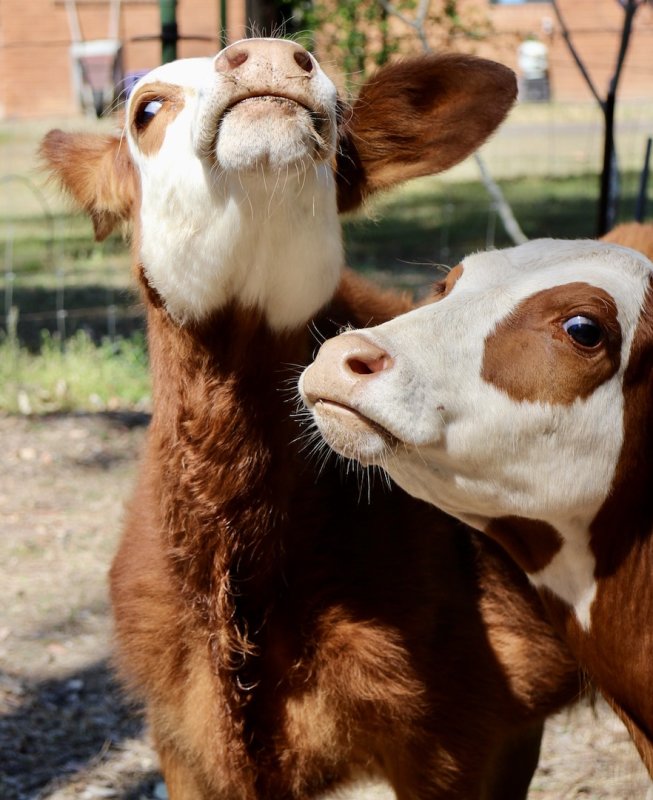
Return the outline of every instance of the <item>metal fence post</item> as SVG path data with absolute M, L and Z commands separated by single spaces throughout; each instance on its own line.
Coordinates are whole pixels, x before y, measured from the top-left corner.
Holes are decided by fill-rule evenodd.
M 161 32 L 162 54 L 162 63 L 166 63 L 174 61 L 177 57 L 178 27 L 176 17 L 176 0 L 160 0 Z

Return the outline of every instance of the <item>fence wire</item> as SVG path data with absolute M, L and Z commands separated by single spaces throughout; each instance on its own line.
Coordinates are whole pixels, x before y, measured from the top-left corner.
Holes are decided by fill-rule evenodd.
M 15 144 L 0 141 L 0 297 L 0 336 L 12 335 L 30 348 L 37 348 L 44 330 L 63 340 L 83 329 L 96 341 L 124 336 L 143 329 L 143 310 L 133 287 L 127 243 L 115 236 L 100 244 L 93 244 L 91 226 L 84 218 L 63 212 L 42 188 L 43 182 L 34 169 L 33 151 L 39 138 L 33 133 L 31 161 L 27 161 L 24 137 L 19 126 L 11 130 Z M 377 272 L 390 268 L 388 281 L 412 288 L 431 282 L 434 264 L 452 265 L 470 251 L 509 245 L 493 204 L 482 187 L 473 158 L 433 181 L 434 191 L 418 189 L 420 209 L 394 212 L 401 222 L 385 220 L 386 206 L 371 220 L 344 224 L 349 265 Z M 549 182 L 571 175 L 583 175 L 589 198 L 597 189 L 602 134 L 600 112 L 589 105 L 566 107 L 544 104 L 527 108 L 521 107 L 482 150 L 493 176 L 505 183 L 516 179 L 540 181 L 538 191 L 548 194 Z M 653 104 L 625 108 L 616 130 L 624 196 L 636 195 L 647 137 L 653 133 Z M 513 201 L 516 217 L 528 235 L 592 236 L 594 221 L 592 201 L 585 203 L 583 224 L 539 226 L 529 200 Z M 622 218 L 635 215 L 628 200 L 623 203 Z M 457 188 L 464 183 L 473 187 L 465 198 Z M 15 161 L 18 168 L 1 174 L 3 164 L 12 166 Z M 562 208 L 559 215 L 563 221 L 568 210 Z

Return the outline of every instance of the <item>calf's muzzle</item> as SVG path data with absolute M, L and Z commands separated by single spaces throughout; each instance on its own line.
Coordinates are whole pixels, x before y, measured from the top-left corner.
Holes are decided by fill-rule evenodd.
M 367 383 L 393 366 L 393 359 L 388 353 L 364 335 L 352 333 L 338 336 L 325 342 L 320 349 L 314 362 L 303 374 L 300 387 L 303 396 L 309 407 L 321 400 L 328 400 L 345 404 L 357 393 L 364 390 Z

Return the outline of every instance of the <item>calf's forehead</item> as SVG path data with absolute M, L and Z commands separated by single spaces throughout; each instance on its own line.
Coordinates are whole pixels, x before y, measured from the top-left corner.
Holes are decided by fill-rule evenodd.
M 590 294 L 593 286 L 608 293 L 614 300 L 620 322 L 625 327 L 634 326 L 638 320 L 647 288 L 653 274 L 653 264 L 644 256 L 627 248 L 590 241 L 535 240 L 519 247 L 473 255 L 463 260 L 463 272 L 456 285 L 457 294 L 467 291 L 501 295 L 504 301 L 498 304 L 497 311 L 505 313 L 507 299 L 512 306 L 539 292 L 573 283 L 586 283 Z
M 136 83 L 130 97 L 130 105 L 142 89 L 146 89 L 151 84 L 167 84 L 198 91 L 208 86 L 215 73 L 214 66 L 214 57 L 182 59 L 161 65 L 150 71 Z

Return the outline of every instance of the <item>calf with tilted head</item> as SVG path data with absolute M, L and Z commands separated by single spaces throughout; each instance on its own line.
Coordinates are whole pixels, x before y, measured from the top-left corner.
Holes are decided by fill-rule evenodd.
M 509 250 L 473 255 L 452 270 L 423 307 L 371 330 L 347 333 L 327 343 L 301 379 L 302 392 L 326 441 L 344 455 L 383 466 L 402 488 L 458 517 L 501 543 L 538 588 L 550 616 L 577 659 L 626 724 L 649 771 L 653 773 L 653 496 L 649 487 L 653 477 L 653 265 L 643 254 L 615 245 L 585 241 L 540 240 Z
M 110 576 L 119 669 L 132 690 L 145 702 L 171 800 L 307 800 L 369 776 L 385 779 L 400 800 L 423 798 L 523 798 L 536 762 L 543 718 L 578 693 L 577 669 L 545 619 L 538 598 L 519 571 L 491 543 L 481 544 L 455 521 L 398 491 L 372 490 L 372 503 L 360 503 L 358 481 L 330 465 L 321 470 L 302 451 L 301 430 L 285 391 L 294 366 L 308 363 L 315 342 L 309 326 L 333 336 L 341 325 L 384 321 L 411 307 L 407 298 L 379 290 L 344 270 L 338 210 L 356 208 L 368 195 L 410 177 L 441 171 L 466 156 L 498 126 L 514 99 L 514 76 L 500 65 L 466 56 L 429 57 L 391 64 L 364 85 L 352 109 L 339 102 L 333 85 L 310 54 L 289 41 L 249 40 L 233 44 L 213 58 L 180 61 L 157 68 L 137 84 L 129 103 L 124 134 L 114 138 L 51 132 L 41 148 L 50 170 L 92 218 L 99 239 L 122 221 L 131 223 L 135 272 L 146 303 L 153 386 L 153 416 L 137 486 Z

